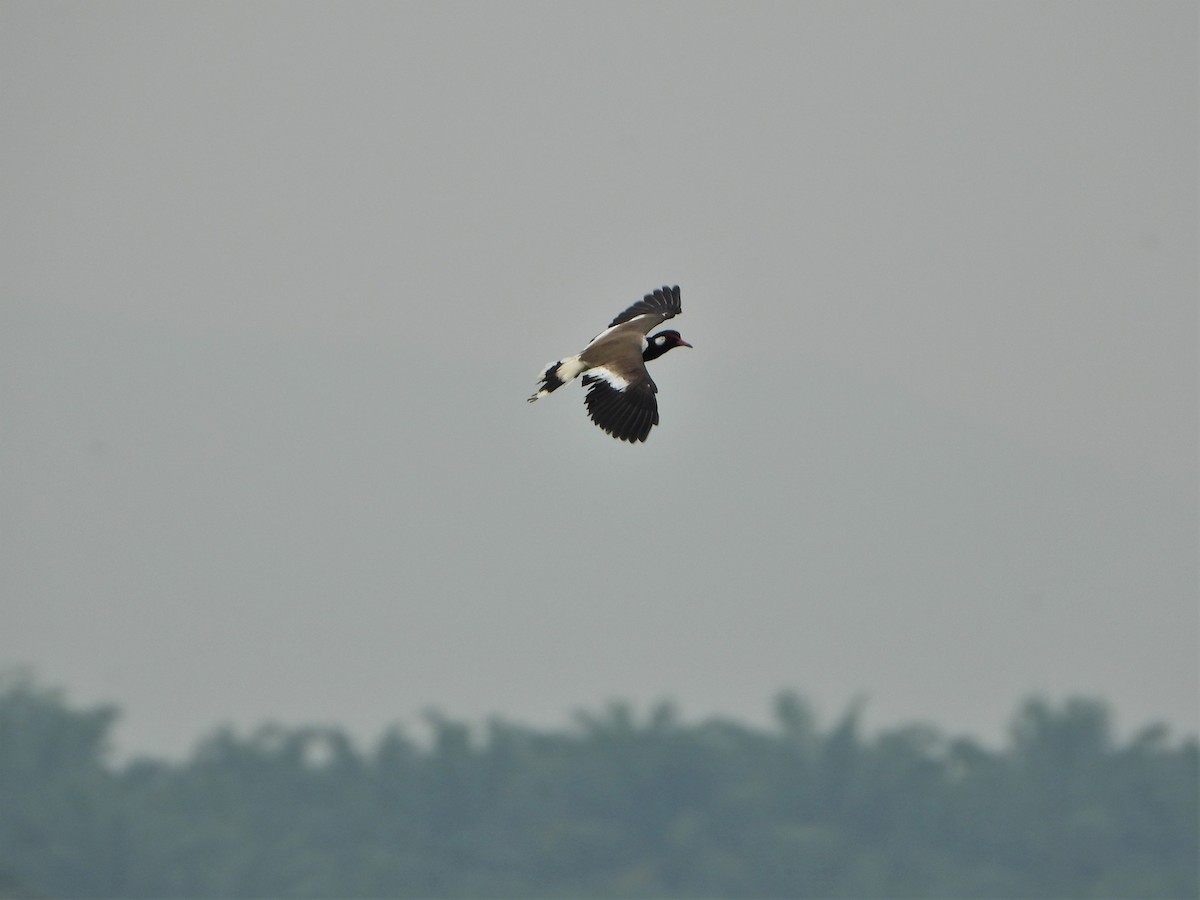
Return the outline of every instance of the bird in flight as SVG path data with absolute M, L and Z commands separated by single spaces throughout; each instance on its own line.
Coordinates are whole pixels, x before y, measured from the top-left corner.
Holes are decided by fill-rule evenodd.
M 622 312 L 578 354 L 553 362 L 542 374 L 539 388 L 527 401 L 534 402 L 581 375 L 588 392 L 585 399 L 589 415 L 595 424 L 615 438 L 633 443 L 646 440 L 652 427 L 659 423 L 656 395 L 657 389 L 644 364 L 677 347 L 692 347 L 675 330 L 665 330 L 647 338 L 652 329 L 681 313 L 680 288 L 663 286 Z

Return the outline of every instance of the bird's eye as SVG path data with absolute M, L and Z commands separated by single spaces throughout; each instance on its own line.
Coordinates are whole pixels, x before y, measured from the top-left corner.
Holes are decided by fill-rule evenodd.
M 657 345 L 661 346 L 665 343 L 666 339 L 664 336 L 659 336 L 654 339 L 656 344 Z

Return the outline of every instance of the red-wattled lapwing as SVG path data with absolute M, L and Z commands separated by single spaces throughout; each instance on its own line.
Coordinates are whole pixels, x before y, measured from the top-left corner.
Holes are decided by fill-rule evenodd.
M 665 330 L 647 338 L 649 332 L 664 321 L 681 313 L 680 288 L 664 286 L 643 298 L 620 314 L 578 354 L 553 363 L 542 373 L 540 389 L 527 400 L 533 402 L 581 375 L 587 388 L 586 403 L 590 417 L 600 428 L 614 437 L 631 443 L 646 440 L 652 427 L 659 423 L 656 397 L 657 389 L 644 364 L 677 347 L 692 347 L 675 330 Z

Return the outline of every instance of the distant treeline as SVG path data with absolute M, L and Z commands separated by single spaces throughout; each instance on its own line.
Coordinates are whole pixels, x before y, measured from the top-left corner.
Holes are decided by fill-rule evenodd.
M 1029 701 L 1016 713 L 1007 747 L 997 751 L 917 725 L 866 738 L 854 709 L 824 729 L 796 695 L 776 698 L 776 725 L 769 731 L 721 720 L 684 724 L 667 704 L 639 717 L 623 704 L 577 718 L 571 726 L 547 732 L 494 720 L 476 733 L 462 723 L 431 715 L 432 741 L 414 742 L 396 730 L 365 753 L 337 729 L 264 727 L 247 737 L 222 730 L 201 743 L 185 763 L 143 760 L 115 767 L 105 761 L 114 708 L 72 709 L 58 693 L 19 678 L 0 682 L 0 897 L 222 898 L 227 897 L 1002 897 L 1195 898 L 1198 893 L 1198 753 L 1195 739 L 1173 740 L 1162 727 L 1150 727 L 1123 743 L 1114 738 L 1106 705 L 1093 700 Z

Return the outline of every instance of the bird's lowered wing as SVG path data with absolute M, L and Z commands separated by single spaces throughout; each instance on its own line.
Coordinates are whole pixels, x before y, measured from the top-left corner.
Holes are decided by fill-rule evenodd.
M 645 441 L 652 427 L 659 422 L 656 396 L 657 388 L 646 369 L 640 354 L 626 353 L 604 365 L 592 368 L 583 375 L 583 382 L 588 390 L 585 400 L 589 415 L 595 424 L 614 437 L 631 442 Z

